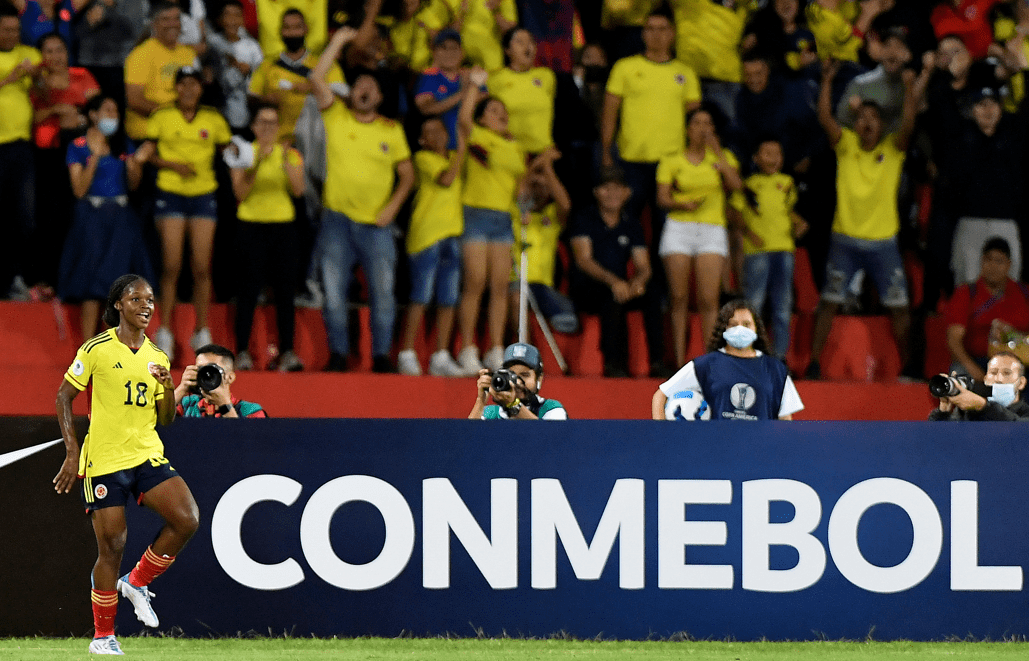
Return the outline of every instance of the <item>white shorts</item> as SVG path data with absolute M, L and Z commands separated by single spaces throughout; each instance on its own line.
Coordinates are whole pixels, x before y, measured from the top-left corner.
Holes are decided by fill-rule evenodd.
M 726 227 L 704 223 L 672 220 L 668 219 L 665 224 L 660 241 L 658 253 L 661 257 L 674 254 L 693 256 L 704 254 L 716 254 L 726 258 L 729 254 L 728 237 Z

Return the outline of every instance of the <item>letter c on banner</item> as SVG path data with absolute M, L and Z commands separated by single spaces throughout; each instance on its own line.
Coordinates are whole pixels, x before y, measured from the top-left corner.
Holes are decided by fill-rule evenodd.
M 330 585 L 349 590 L 372 590 L 388 583 L 398 576 L 406 566 L 413 551 L 415 539 L 415 529 L 413 516 L 406 500 L 395 487 L 378 478 L 361 475 L 350 475 L 331 480 L 316 491 L 306 505 L 300 525 L 301 543 L 305 556 L 313 571 Z M 341 560 L 332 548 L 330 529 L 333 516 L 340 507 L 352 501 L 367 502 L 378 509 L 384 520 L 386 532 L 384 545 L 378 556 L 368 564 L 355 565 Z
M 242 518 L 254 504 L 264 501 L 276 501 L 288 506 L 292 505 L 301 493 L 302 485 L 293 479 L 278 475 L 264 474 L 245 478 L 228 489 L 220 499 L 212 515 L 211 530 L 213 551 L 219 564 L 229 577 L 247 587 L 263 590 L 283 590 L 304 581 L 304 571 L 292 557 L 276 564 L 264 564 L 254 561 L 243 548 L 241 533 Z
M 831 514 L 828 526 L 828 540 L 831 556 L 842 575 L 855 585 L 866 590 L 879 593 L 895 593 L 910 589 L 923 581 L 934 569 L 942 551 L 943 535 L 942 524 L 939 513 L 930 497 L 920 488 L 909 482 L 894 478 L 875 478 L 858 483 L 846 491 L 837 502 Z M 869 508 L 878 504 L 893 504 L 902 508 L 911 520 L 913 531 L 912 546 L 905 560 L 893 567 L 880 567 L 868 562 L 859 549 L 857 531 L 860 520 Z

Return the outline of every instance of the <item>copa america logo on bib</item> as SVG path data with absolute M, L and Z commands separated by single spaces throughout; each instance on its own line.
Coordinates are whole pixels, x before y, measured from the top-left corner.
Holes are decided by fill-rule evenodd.
M 666 420 L 681 420 L 685 421 L 704 420 L 711 420 L 711 410 L 701 393 L 691 390 L 684 390 L 674 393 L 667 401 L 665 407 L 665 414 Z
M 95 497 L 98 499 L 104 499 L 108 494 L 108 488 L 102 484 L 97 484 L 94 490 Z
M 737 383 L 733 385 L 730 394 L 730 400 L 733 406 L 739 411 L 744 411 L 753 406 L 756 400 L 756 394 L 754 388 L 748 384 L 744 383 Z

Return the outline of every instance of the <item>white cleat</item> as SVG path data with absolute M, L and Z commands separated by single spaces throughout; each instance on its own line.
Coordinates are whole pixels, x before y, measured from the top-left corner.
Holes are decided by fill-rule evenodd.
M 156 596 L 149 591 L 147 587 L 139 587 L 132 585 L 129 581 L 129 575 L 127 574 L 118 580 L 117 584 L 117 588 L 121 595 L 127 599 L 132 603 L 138 620 L 148 627 L 156 628 L 159 624 L 158 618 L 150 603 L 151 597 Z
M 117 640 L 113 634 L 105 637 L 95 638 L 89 643 L 89 653 L 101 655 L 124 655 Z

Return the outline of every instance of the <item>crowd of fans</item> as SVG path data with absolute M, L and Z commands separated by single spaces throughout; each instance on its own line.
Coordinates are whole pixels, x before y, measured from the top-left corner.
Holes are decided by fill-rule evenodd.
M 698 311 L 705 339 L 714 328 L 721 299 L 741 294 L 769 320 L 771 354 L 783 359 L 790 345 L 794 248 L 806 247 L 821 296 L 807 376 L 819 377 L 819 359 L 834 313 L 887 308 L 907 376 L 923 376 L 912 331 L 958 285 L 979 281 L 984 244 L 1002 238 L 1013 279 L 1021 277 L 1027 130 L 1024 69 L 1029 68 L 1029 4 L 990 0 L 0 0 L 0 217 L 7 237 L 0 260 L 0 290 L 13 299 L 58 297 L 82 305 L 82 335 L 94 334 L 108 284 L 121 273 L 135 271 L 160 283 L 158 345 L 171 355 L 187 346 L 170 331 L 174 301 L 191 292 L 197 320 L 191 347 L 211 344 L 206 313 L 211 299 L 236 300 L 237 368 L 254 365 L 249 344 L 254 308 L 270 288 L 276 306 L 282 370 L 303 369 L 293 349 L 293 301 L 323 308 L 332 370 L 346 370 L 351 361 L 350 302 L 366 298 L 371 309 L 374 370 L 459 377 L 499 366 L 518 319 L 518 273 L 525 268 L 531 296 L 556 332 L 577 333 L 579 311 L 600 315 L 605 375 L 628 375 L 626 312 L 643 310 L 652 376 L 667 376 L 688 360 L 688 310 Z M 417 356 L 416 337 L 430 310 L 438 338 L 432 356 Z M 996 273 L 983 288 L 997 298 L 1026 295 Z M 924 272 L 921 292 L 910 292 L 903 255 L 913 256 Z M 958 338 L 951 348 L 957 366 L 974 367 Z

